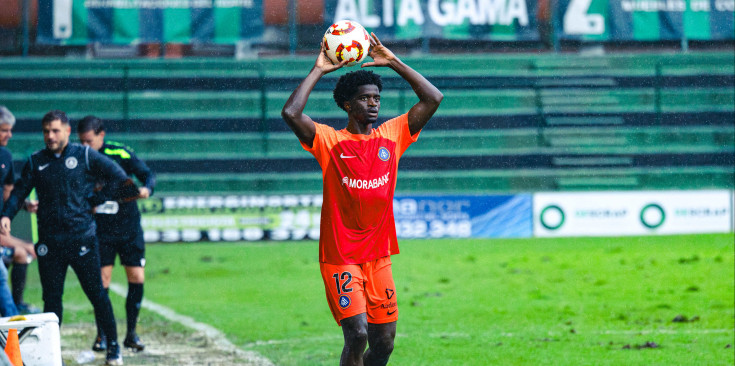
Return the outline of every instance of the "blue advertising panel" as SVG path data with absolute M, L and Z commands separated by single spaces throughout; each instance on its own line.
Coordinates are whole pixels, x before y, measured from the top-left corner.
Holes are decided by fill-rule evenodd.
M 397 196 L 394 200 L 394 211 L 397 233 L 400 238 L 441 238 L 445 237 L 466 238 L 519 238 L 532 236 L 532 196 L 528 194 L 514 195 L 473 196 L 469 195 L 429 196 Z
M 278 195 L 182 196 L 157 196 L 138 202 L 142 215 L 142 224 L 146 242 L 163 242 L 291 240 L 319 240 L 322 199 L 320 195 Z M 532 236 L 532 196 L 528 194 L 515 195 L 479 196 L 466 195 L 394 196 L 394 214 L 397 233 L 400 238 L 516 238 Z

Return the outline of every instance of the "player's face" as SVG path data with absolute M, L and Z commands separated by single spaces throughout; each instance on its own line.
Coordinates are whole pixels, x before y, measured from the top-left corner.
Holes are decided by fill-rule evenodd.
M 49 150 L 56 154 L 61 153 L 68 143 L 71 132 L 71 126 L 67 124 L 63 124 L 60 120 L 55 120 L 43 125 L 43 132 L 45 144 Z
M 85 145 L 90 147 L 95 150 L 100 150 L 104 143 L 104 138 L 105 132 L 101 131 L 99 134 L 95 134 L 93 130 L 91 130 L 86 132 L 78 134 L 80 142 Z
M 380 91 L 376 85 L 360 85 L 355 95 L 349 102 L 349 108 L 348 112 L 360 123 L 365 124 L 375 123 L 377 120 L 380 107 Z
M 2 123 L 4 124 L 0 124 L 0 146 L 4 147 L 7 146 L 9 140 L 12 136 L 12 127 L 8 124 Z

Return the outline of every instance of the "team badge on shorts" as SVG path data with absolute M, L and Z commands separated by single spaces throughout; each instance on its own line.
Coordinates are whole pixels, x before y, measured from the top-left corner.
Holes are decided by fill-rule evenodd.
M 65 166 L 69 169 L 74 169 L 77 167 L 78 163 L 77 159 L 74 157 L 70 157 L 65 160 Z
M 44 244 L 39 244 L 37 248 L 36 247 L 36 252 L 38 256 L 44 256 L 48 253 L 48 249 L 46 245 Z
M 380 160 L 384 161 L 388 161 L 390 158 L 390 153 L 388 149 L 384 147 L 381 147 L 378 152 L 378 156 Z
M 345 295 L 341 295 L 339 299 L 339 304 L 342 309 L 345 309 L 349 307 L 351 303 L 351 301 L 349 297 Z

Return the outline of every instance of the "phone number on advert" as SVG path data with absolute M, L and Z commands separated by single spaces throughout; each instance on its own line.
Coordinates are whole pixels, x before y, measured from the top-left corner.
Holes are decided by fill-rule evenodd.
M 396 225 L 397 235 L 402 238 L 431 238 L 454 237 L 461 238 L 470 237 L 472 233 L 472 226 L 469 220 L 446 221 L 442 220 L 434 220 L 430 221 L 420 220 L 397 220 Z

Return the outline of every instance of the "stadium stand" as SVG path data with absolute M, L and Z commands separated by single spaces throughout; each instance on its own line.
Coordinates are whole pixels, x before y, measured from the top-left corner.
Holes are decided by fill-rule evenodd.
M 468 193 L 548 191 L 560 190 L 733 188 L 735 157 L 735 56 L 730 52 L 694 52 L 690 53 L 620 54 L 590 57 L 560 54 L 526 55 L 443 55 L 403 58 L 437 85 L 445 93 L 445 101 L 420 139 L 402 160 L 398 192 Z M 315 161 L 304 151 L 279 117 L 281 106 L 314 62 L 306 56 L 285 62 L 273 59 L 242 61 L 210 59 L 158 60 L 132 60 L 0 59 L 0 102 L 13 110 L 19 120 L 10 147 L 18 160 L 42 146 L 37 120 L 50 109 L 64 109 L 74 120 L 91 113 L 106 119 L 112 139 L 129 144 L 159 175 L 158 191 L 164 193 L 313 193 L 321 191 L 321 175 Z M 320 81 L 305 111 L 314 119 L 340 128 L 344 125 L 343 114 L 333 103 L 331 92 L 337 72 Z M 407 109 L 416 100 L 407 84 L 393 74 L 380 70 L 385 79 L 381 116 L 385 119 Z

